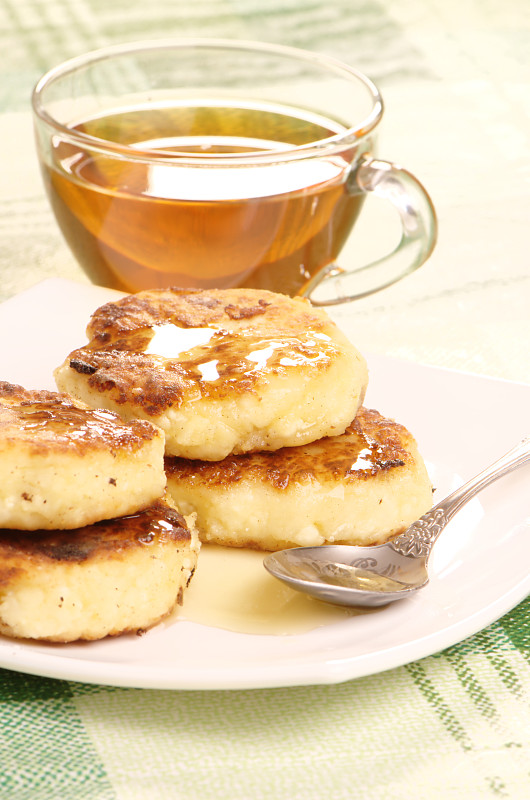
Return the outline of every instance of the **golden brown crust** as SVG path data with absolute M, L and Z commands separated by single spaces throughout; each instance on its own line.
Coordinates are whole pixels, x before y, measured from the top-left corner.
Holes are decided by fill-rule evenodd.
M 163 500 L 159 500 L 142 512 L 117 519 L 104 521 L 70 531 L 33 531 L 29 532 L 6 529 L 0 530 L 0 587 L 8 585 L 16 573 L 25 572 L 30 575 L 33 571 L 61 564 L 103 564 L 109 559 L 117 559 L 133 549 L 144 548 L 163 542 L 190 542 L 191 535 L 184 518 L 177 510 Z
M 93 314 L 87 329 L 88 338 L 99 337 L 115 339 L 119 333 L 150 327 L 155 320 L 158 324 L 171 322 L 185 328 L 193 328 L 209 326 L 229 319 L 233 320 L 250 319 L 273 313 L 280 296 L 269 292 L 243 289 L 223 290 L 199 290 L 174 288 L 160 291 L 143 291 L 103 305 Z M 311 307 L 307 304 L 308 311 Z
M 140 409 L 152 417 L 199 396 L 217 400 L 254 391 L 266 368 L 267 375 L 279 374 L 294 366 L 317 372 L 328 368 L 336 353 L 336 346 L 325 332 L 332 325 L 331 321 L 307 302 L 264 291 L 246 289 L 195 291 L 174 289 L 165 291 L 145 291 L 102 306 L 93 315 L 87 329 L 89 344 L 72 352 L 67 360 L 70 369 L 85 376 L 91 390 L 101 393 L 111 393 L 115 402 Z
M 18 385 L 0 381 L 0 424 L 1 444 L 7 448 L 22 442 L 35 454 L 74 449 L 80 455 L 87 451 L 124 449 L 135 451 L 161 433 L 149 423 L 145 421 L 124 422 L 116 413 L 104 409 L 95 410 L 65 394 L 43 390 L 28 390 Z
M 361 408 L 355 419 L 342 435 L 324 438 L 310 444 L 284 448 L 271 453 L 230 456 L 218 463 L 165 458 L 168 492 L 183 513 L 197 513 L 197 525 L 202 541 L 233 547 L 273 550 L 328 543 L 366 545 L 383 543 L 403 530 L 432 506 L 432 488 L 428 473 L 413 436 L 401 425 L 371 409 Z
M 355 419 L 341 436 L 329 437 L 314 443 L 298 447 L 286 447 L 276 451 L 229 456 L 220 462 L 208 462 L 171 457 L 165 458 L 165 469 L 169 479 L 174 475 L 193 484 L 195 482 L 210 486 L 229 488 L 243 480 L 267 483 L 279 491 L 286 490 L 295 483 L 323 482 L 328 481 L 349 483 L 368 480 L 376 476 L 404 466 L 412 461 L 410 450 L 412 436 L 403 426 L 396 422 L 383 417 L 378 411 L 361 407 Z

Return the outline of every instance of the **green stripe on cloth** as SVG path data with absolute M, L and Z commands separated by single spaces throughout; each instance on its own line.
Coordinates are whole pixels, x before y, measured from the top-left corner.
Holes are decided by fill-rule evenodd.
M 67 682 L 33 677 L 2 670 L 0 676 L 0 796 L 1 800 L 55 800 L 74 797 L 78 800 L 115 800 L 116 795 L 108 780 L 105 770 L 86 732 L 72 699 L 72 690 Z
M 498 623 L 506 635 L 523 656 L 530 662 L 530 597 L 529 597 L 508 615 L 502 618 Z
M 495 706 L 484 687 L 472 670 L 468 661 L 462 653 L 455 650 L 446 654 L 446 658 L 454 670 L 457 677 L 468 696 L 478 711 L 487 718 L 491 720 L 495 719 L 496 711 Z
M 420 693 L 435 712 L 443 726 L 460 746 L 465 750 L 470 750 L 472 746 L 468 736 L 464 727 L 455 715 L 443 695 L 438 691 L 426 672 L 424 663 L 420 662 L 415 662 L 410 664 L 406 667 Z

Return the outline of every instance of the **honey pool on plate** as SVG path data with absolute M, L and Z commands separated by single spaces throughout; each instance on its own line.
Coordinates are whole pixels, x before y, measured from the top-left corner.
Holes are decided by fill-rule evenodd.
M 207 544 L 202 546 L 196 572 L 184 596 L 183 606 L 177 611 L 177 619 L 184 619 L 196 623 L 246 634 L 292 635 L 302 633 L 358 615 L 372 612 L 368 610 L 340 607 L 320 602 L 304 594 L 294 591 L 268 574 L 262 564 L 265 553 L 251 550 L 230 548 Z M 175 624 L 174 616 L 167 624 Z
M 336 259 L 359 213 L 364 196 L 347 192 L 345 183 L 354 149 L 324 157 L 254 165 L 192 166 L 182 162 L 182 156 L 228 156 L 279 151 L 319 141 L 345 131 L 340 123 L 290 107 L 244 104 L 237 107 L 206 102 L 196 106 L 177 105 L 132 109 L 72 123 L 71 130 L 133 148 L 138 154 L 138 161 L 113 155 L 88 147 L 82 149 L 70 139 L 56 137 L 43 177 L 60 227 L 79 262 L 95 283 L 127 291 L 173 286 L 200 288 L 242 286 L 270 289 L 294 295 L 302 292 L 309 279 Z M 154 157 L 148 162 L 140 154 L 148 150 Z

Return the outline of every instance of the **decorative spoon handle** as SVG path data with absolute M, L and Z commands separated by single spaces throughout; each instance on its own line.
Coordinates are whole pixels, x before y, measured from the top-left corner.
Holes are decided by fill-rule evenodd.
M 519 467 L 530 460 L 530 435 L 528 435 L 507 453 L 447 497 L 435 506 L 389 544 L 398 552 L 403 555 L 427 558 L 440 534 L 457 511 L 485 487 Z

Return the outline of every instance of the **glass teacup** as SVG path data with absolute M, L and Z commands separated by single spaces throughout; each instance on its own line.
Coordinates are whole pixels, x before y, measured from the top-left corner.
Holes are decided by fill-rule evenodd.
M 65 62 L 43 76 L 34 90 L 33 101 L 37 146 L 46 189 L 61 230 L 81 266 L 94 283 L 127 291 L 174 286 L 200 288 L 246 286 L 310 297 L 317 304 L 332 304 L 366 295 L 393 283 L 420 266 L 429 257 L 436 239 L 436 219 L 430 198 L 418 180 L 407 171 L 375 155 L 374 135 L 384 110 L 378 87 L 358 71 L 333 59 L 293 48 L 256 42 L 188 39 L 137 43 L 106 48 Z M 395 250 L 353 272 L 337 262 L 369 192 L 388 199 L 400 215 L 402 236 Z

